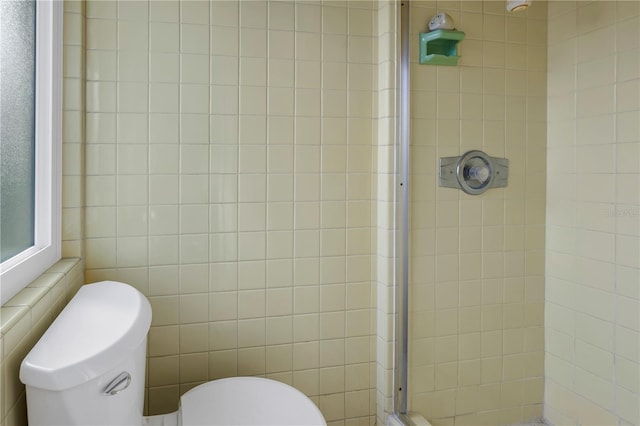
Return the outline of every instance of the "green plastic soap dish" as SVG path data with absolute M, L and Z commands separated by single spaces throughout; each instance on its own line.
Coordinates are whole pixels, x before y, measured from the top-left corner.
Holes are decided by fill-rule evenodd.
M 457 65 L 459 58 L 457 50 L 457 46 L 460 41 L 464 39 L 465 33 L 460 31 L 446 30 L 437 30 L 427 33 L 420 33 L 420 57 L 419 59 L 421 64 L 443 65 L 453 66 Z

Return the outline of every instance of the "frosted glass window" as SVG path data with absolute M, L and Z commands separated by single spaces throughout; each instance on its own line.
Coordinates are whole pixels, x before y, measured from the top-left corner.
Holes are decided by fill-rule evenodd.
M 0 5 L 0 169 L 0 258 L 4 261 L 32 246 L 34 242 L 35 168 L 35 55 L 36 1 L 13 1 L 1 0 Z
M 0 259 L 0 305 L 6 302 L 60 259 L 61 253 L 61 147 L 62 125 L 62 63 L 63 1 L 0 0 Z

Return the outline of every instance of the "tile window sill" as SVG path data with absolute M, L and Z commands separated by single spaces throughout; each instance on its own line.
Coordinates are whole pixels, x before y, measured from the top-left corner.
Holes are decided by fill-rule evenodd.
M 83 270 L 81 258 L 64 258 L 59 261 L 3 305 L 0 309 L 0 335 L 3 341 L 3 352 L 5 356 L 21 341 L 23 336 L 38 324 L 43 317 L 59 313 L 69 299 L 77 290 L 78 284 L 83 282 Z

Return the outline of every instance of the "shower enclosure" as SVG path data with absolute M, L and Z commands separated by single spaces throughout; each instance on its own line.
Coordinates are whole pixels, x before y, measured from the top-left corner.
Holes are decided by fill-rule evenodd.
M 543 388 L 544 236 L 546 118 L 546 2 L 534 2 L 527 12 L 518 14 L 507 13 L 504 1 L 434 2 L 398 2 L 390 19 L 381 9 L 379 22 L 397 26 L 394 110 L 397 130 L 395 152 L 395 274 L 392 396 L 385 407 L 395 420 L 410 425 L 423 417 L 436 424 L 518 424 L 542 417 Z M 438 187 L 438 158 L 456 156 L 475 149 L 510 160 L 509 187 L 492 189 L 481 195 L 468 195 L 457 189 Z M 426 31 L 429 20 L 438 12 L 446 12 L 466 36 L 459 46 L 459 66 L 420 65 L 418 61 L 418 35 Z

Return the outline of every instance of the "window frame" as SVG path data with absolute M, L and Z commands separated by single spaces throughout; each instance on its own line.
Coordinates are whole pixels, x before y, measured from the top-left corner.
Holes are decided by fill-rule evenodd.
M 0 305 L 2 305 L 45 271 L 61 258 L 61 218 L 62 124 L 63 2 L 54 0 L 36 0 L 36 55 L 35 78 L 36 90 L 35 113 L 35 192 L 34 245 L 0 264 Z

